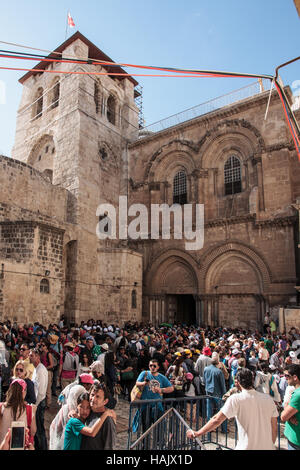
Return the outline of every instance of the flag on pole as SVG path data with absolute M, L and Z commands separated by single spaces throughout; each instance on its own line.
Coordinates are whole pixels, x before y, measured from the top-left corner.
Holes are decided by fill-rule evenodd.
M 72 17 L 71 16 L 70 12 L 68 12 L 68 26 L 72 28 L 75 27 L 75 24 Z

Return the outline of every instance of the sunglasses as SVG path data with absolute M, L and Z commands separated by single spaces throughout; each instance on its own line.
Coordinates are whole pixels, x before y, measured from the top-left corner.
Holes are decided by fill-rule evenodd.
M 157 368 L 159 366 L 156 365 L 151 364 L 153 365 L 151 365 L 150 363 L 150 368 Z
M 19 372 L 23 372 L 24 370 L 25 369 L 16 368 L 16 371 Z
M 289 374 L 284 374 L 284 377 L 288 378 L 292 376 Z

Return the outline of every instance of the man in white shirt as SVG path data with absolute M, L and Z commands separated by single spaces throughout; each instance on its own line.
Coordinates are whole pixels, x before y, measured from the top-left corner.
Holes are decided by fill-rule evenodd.
M 238 441 L 235 450 L 275 450 L 274 444 L 277 436 L 277 423 L 278 411 L 271 396 L 256 391 L 253 387 L 253 376 L 249 369 L 242 368 L 238 370 L 235 378 L 237 387 L 241 392 L 230 396 L 220 411 L 206 424 L 198 431 L 187 430 L 187 437 L 192 439 L 203 435 L 214 430 L 218 427 L 227 419 L 236 418 L 238 429 Z
M 33 374 L 32 380 L 34 383 L 36 398 L 36 404 L 37 408 L 36 413 L 36 419 L 37 431 L 35 437 L 35 450 L 47 450 L 47 442 L 44 425 L 44 416 L 46 405 L 46 395 L 48 383 L 48 372 L 45 366 L 41 362 L 40 356 L 40 352 L 37 348 L 32 350 L 31 350 L 29 355 L 30 361 L 35 367 Z

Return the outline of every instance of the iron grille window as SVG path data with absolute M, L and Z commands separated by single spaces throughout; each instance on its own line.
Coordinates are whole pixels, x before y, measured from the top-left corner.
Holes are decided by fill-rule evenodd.
M 173 203 L 184 204 L 188 203 L 187 202 L 187 184 L 186 173 L 183 171 L 179 171 L 175 176 L 173 182 Z
M 236 156 L 231 156 L 226 162 L 224 168 L 225 195 L 230 195 L 238 193 L 242 191 L 241 178 L 241 165 L 239 160 Z
M 40 283 L 40 291 L 41 293 L 45 293 L 49 294 L 50 290 L 49 284 L 49 280 L 47 279 L 42 279 Z

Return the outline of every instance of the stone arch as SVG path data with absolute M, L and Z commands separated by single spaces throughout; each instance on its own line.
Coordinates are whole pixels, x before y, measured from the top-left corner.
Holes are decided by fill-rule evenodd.
M 195 294 L 198 292 L 198 267 L 197 263 L 192 256 L 181 250 L 167 250 L 155 258 L 145 274 L 145 283 L 147 294 L 156 294 L 167 293 L 168 288 L 178 293 Z M 182 272 L 182 280 L 176 283 L 172 276 L 179 277 Z
M 56 153 L 56 149 L 54 140 L 53 136 L 49 134 L 45 134 L 34 144 L 27 160 L 27 163 L 42 173 L 46 171 L 45 175 L 48 177 L 53 175 L 54 160 Z
M 205 281 L 205 292 L 211 294 L 245 294 L 249 293 L 254 294 L 259 294 L 262 292 L 263 288 L 262 276 L 256 264 L 246 256 L 240 252 L 234 251 L 230 251 L 221 255 L 211 263 L 207 271 Z
M 252 125 L 248 121 L 237 119 L 235 120 L 226 120 L 221 122 L 211 130 L 207 131 L 198 144 L 199 148 L 199 168 L 213 168 L 218 166 L 217 163 L 224 151 L 227 152 L 233 149 L 240 152 L 244 159 L 257 155 L 261 155 L 265 150 L 265 143 L 259 131 Z
M 233 255 L 242 259 L 255 270 L 258 277 L 259 278 L 262 291 L 267 291 L 272 281 L 271 277 L 271 273 L 268 265 L 261 255 L 253 248 L 236 241 L 219 244 L 217 247 L 210 248 L 208 252 L 201 257 L 201 271 L 199 277 L 200 289 L 205 292 L 207 287 L 206 282 L 209 270 L 214 263 L 222 256 L 228 256 Z
M 197 150 L 193 144 L 190 141 L 184 140 L 175 139 L 160 147 L 150 158 L 145 170 L 144 177 L 144 181 L 150 181 L 151 177 L 149 176 L 156 173 L 156 169 L 161 162 L 165 159 L 165 167 L 168 167 L 166 163 L 170 158 L 170 156 L 175 154 L 187 156 L 187 165 L 191 165 L 191 173 L 195 167 L 195 162 L 192 154 L 195 154 Z

